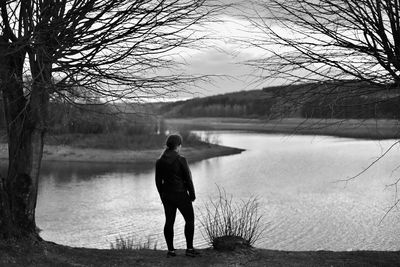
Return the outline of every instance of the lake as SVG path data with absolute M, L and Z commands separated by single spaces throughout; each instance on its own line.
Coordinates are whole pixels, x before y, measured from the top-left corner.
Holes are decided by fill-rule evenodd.
M 256 243 L 256 247 L 284 250 L 400 250 L 400 212 L 395 209 L 382 219 L 395 200 L 395 186 L 386 186 L 397 180 L 400 174 L 400 151 L 397 145 L 385 157 L 357 178 L 347 183 L 337 181 L 353 176 L 363 170 L 389 147 L 396 140 L 376 141 L 320 136 L 295 136 L 242 132 L 196 132 L 204 137 L 224 145 L 246 149 L 240 154 L 209 159 L 190 164 L 198 198 L 194 203 L 196 215 L 204 206 L 204 202 L 218 195 L 217 185 L 224 188 L 236 201 L 257 195 L 264 222 L 267 228 L 262 238 Z M 37 209 L 37 224 L 42 230 L 41 235 L 44 239 L 67 245 L 81 247 L 106 248 L 119 236 L 135 238 L 144 242 L 149 238 L 153 241 L 157 240 L 157 248 L 166 249 L 163 235 L 164 213 L 154 182 L 154 163 L 135 165 L 122 164 L 54 163 L 45 162 L 43 166 L 39 189 Z M 184 248 L 183 220 L 179 212 L 175 225 L 175 248 Z M 195 247 L 208 247 L 200 231 L 200 223 L 196 222 Z

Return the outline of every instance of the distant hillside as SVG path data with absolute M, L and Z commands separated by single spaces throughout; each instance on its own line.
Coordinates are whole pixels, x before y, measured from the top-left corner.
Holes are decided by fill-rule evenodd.
M 274 101 L 271 94 L 262 90 L 253 90 L 251 91 L 243 91 L 207 97 L 201 98 L 197 98 L 165 104 L 159 108 L 160 114 L 163 114 L 168 117 L 263 117 L 269 115 Z
M 293 115 L 306 118 L 329 118 L 352 119 L 368 119 L 372 118 L 381 119 L 400 119 L 400 93 L 399 88 L 392 85 L 380 86 L 376 85 L 372 85 L 364 81 L 346 80 L 348 81 L 323 82 L 286 86 L 270 87 L 262 89 L 267 93 L 270 93 L 275 100 L 274 108 L 272 109 L 272 113 L 279 114 L 283 117 L 293 117 Z
M 400 119 L 400 94 L 397 90 L 373 87 L 364 82 L 346 81 L 347 82 L 325 83 L 321 82 L 297 85 L 268 87 L 261 90 L 242 91 L 238 92 L 174 102 L 158 105 L 158 113 L 166 117 L 233 117 L 256 118 L 296 117 L 313 118 L 345 118 L 362 119 L 375 118 Z

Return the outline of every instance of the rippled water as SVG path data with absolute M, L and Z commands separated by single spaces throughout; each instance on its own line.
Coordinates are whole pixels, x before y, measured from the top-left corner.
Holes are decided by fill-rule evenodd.
M 256 246 L 271 249 L 296 250 L 357 250 L 361 249 L 384 250 L 400 250 L 400 213 L 395 209 L 380 222 L 388 209 L 394 202 L 394 187 L 386 187 L 400 176 L 399 164 L 400 152 L 397 146 L 374 166 L 352 182 L 336 182 L 356 174 L 364 169 L 395 141 L 391 140 L 382 142 L 329 137 L 301 136 L 286 136 L 239 132 L 215 132 L 206 134 L 213 140 L 217 140 L 222 144 L 246 149 L 244 153 L 201 161 L 190 165 L 198 197 L 195 203 L 195 209 L 202 209 L 204 202 L 218 194 L 217 185 L 222 187 L 236 199 L 244 199 L 254 195 L 258 196 L 267 230 Z M 145 240 L 149 237 L 158 241 L 157 248 L 165 248 L 162 232 L 164 218 L 163 209 L 154 185 L 153 163 L 142 165 L 54 163 L 44 165 L 40 183 L 37 214 L 37 224 L 42 230 L 41 235 L 44 239 L 67 245 L 102 248 L 108 248 L 118 235 Z M 177 248 L 184 248 L 183 220 L 178 213 L 175 229 L 175 243 Z M 198 222 L 195 236 L 195 246 L 200 247 L 208 246 L 201 235 Z

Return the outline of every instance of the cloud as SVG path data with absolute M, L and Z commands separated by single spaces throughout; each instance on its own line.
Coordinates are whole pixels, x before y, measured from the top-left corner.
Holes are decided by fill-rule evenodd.
M 245 17 L 236 16 L 226 13 L 218 15 L 215 20 L 206 23 L 201 26 L 200 32 L 208 37 L 199 46 L 190 48 L 178 48 L 177 57 L 178 61 L 186 63 L 183 70 L 184 74 L 199 75 L 210 75 L 214 76 L 211 83 L 204 83 L 200 84 L 200 90 L 198 87 L 188 88 L 194 94 L 181 94 L 181 97 L 206 96 L 237 91 L 246 90 L 259 89 L 267 85 L 260 80 L 255 69 L 245 64 L 245 61 L 264 58 L 270 55 L 268 51 L 252 43 L 265 37 L 265 33 L 260 29 L 253 26 Z
M 211 47 L 210 49 L 201 51 L 202 52 L 193 55 L 187 59 L 186 72 L 187 74 L 200 75 L 212 75 L 212 83 L 204 83 L 200 85 L 201 89 L 193 88 L 194 96 L 202 96 L 218 94 L 243 90 L 257 89 L 257 87 L 252 85 L 248 75 L 252 72 L 251 68 L 242 63 L 247 59 L 237 55 L 232 55 L 233 52 L 228 50 L 222 51 Z

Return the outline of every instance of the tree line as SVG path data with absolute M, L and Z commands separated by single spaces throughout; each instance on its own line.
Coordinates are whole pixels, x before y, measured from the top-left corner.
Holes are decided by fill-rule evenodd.
M 73 105 L 69 103 L 51 102 L 49 105 L 49 113 L 52 116 L 48 118 L 47 127 L 47 135 L 80 134 L 106 134 L 119 132 L 128 135 L 148 135 L 160 133 L 165 131 L 164 121 L 160 118 L 145 111 L 141 108 L 142 112 L 132 113 L 126 113 L 116 114 L 114 105 L 105 105 L 101 104 L 95 105 L 89 104 Z M 0 101 L 0 126 L 4 131 L 6 126 L 6 121 L 4 117 L 4 113 L 1 108 L 3 104 Z M 137 107 L 141 107 L 139 104 Z
M 252 91 L 245 91 L 202 98 L 198 98 L 170 103 L 165 104 L 159 108 L 159 113 L 164 114 L 168 117 L 258 117 L 267 116 L 270 114 L 272 105 L 274 101 L 270 96 L 261 90 L 254 90 Z
M 367 98 L 360 96 L 356 96 L 348 99 L 338 100 L 332 97 L 324 97 L 308 101 L 303 107 L 301 113 L 304 118 L 328 118 L 351 119 L 400 119 L 400 113 L 398 107 L 400 103 L 400 97 L 397 98 L 383 99 L 377 97 L 371 98 Z
M 275 101 L 272 116 L 281 116 L 311 118 L 322 118 L 327 119 L 331 118 L 340 119 L 400 119 L 400 114 L 398 108 L 400 100 L 400 94 L 391 91 L 390 85 L 388 85 L 388 90 L 384 91 L 376 85 L 371 85 L 364 81 L 346 80 L 338 80 L 336 81 L 324 81 L 286 86 L 281 86 L 264 88 L 264 91 L 271 93 Z
M 400 119 L 400 113 L 398 109 L 400 102 L 400 96 L 383 94 L 384 93 L 362 94 L 364 90 L 372 91 L 371 86 L 361 82 L 342 82 L 338 81 L 334 83 L 328 82 L 322 82 L 296 85 L 269 87 L 259 90 L 245 91 L 202 98 L 197 98 L 189 100 L 165 104 L 159 109 L 159 113 L 171 117 L 227 117 L 260 118 L 294 117 L 315 118 L 366 119 L 372 118 L 377 119 Z

